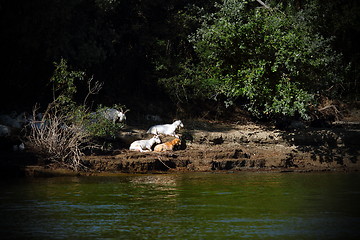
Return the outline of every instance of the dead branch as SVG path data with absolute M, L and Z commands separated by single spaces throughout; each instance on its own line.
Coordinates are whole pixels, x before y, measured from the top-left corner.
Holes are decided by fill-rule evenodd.
M 91 95 L 95 95 L 99 93 L 99 92 L 102 88 L 104 83 L 102 82 L 96 81 L 93 86 L 92 84 L 93 79 L 93 75 L 91 78 L 90 77 L 87 83 L 88 88 L 88 92 L 85 98 L 83 103 L 85 107 L 88 97 Z
M 31 124 L 30 134 L 27 139 L 29 147 L 39 156 L 52 162 L 60 163 L 75 170 L 81 168 L 85 168 L 81 163 L 81 157 L 83 154 L 84 149 L 88 147 L 89 134 L 83 130 L 80 124 L 76 123 L 65 124 L 67 117 L 56 111 L 46 115 L 40 125 L 36 124 Z
M 328 105 L 324 107 L 323 107 L 317 110 L 320 112 L 324 115 L 326 115 L 325 112 L 328 111 L 332 111 L 334 115 L 336 120 L 339 120 L 342 116 L 341 112 L 339 111 L 335 105 Z

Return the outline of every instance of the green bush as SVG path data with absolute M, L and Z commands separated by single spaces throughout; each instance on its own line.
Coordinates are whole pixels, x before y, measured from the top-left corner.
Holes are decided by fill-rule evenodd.
M 85 123 L 85 127 L 86 129 L 92 137 L 103 138 L 115 138 L 124 126 L 124 123 L 119 122 L 119 123 L 111 121 L 111 120 L 105 118 L 103 112 L 109 107 L 105 107 L 101 105 L 99 105 L 95 112 L 88 114 L 87 119 Z M 110 108 L 118 109 L 122 109 L 124 107 L 119 105 L 118 105 L 114 105 Z
M 331 39 L 326 39 L 316 32 L 298 15 L 288 15 L 274 8 L 269 9 L 256 7 L 250 2 L 232 0 L 217 6 L 219 10 L 203 17 L 201 27 L 188 38 L 195 50 L 195 56 L 184 61 L 180 66 L 181 70 L 178 75 L 161 80 L 171 94 L 181 100 L 190 99 L 212 99 L 224 101 L 226 106 L 232 105 L 237 98 L 244 97 L 247 101 L 246 108 L 258 117 L 280 115 L 294 116 L 299 115 L 306 120 L 309 105 L 314 103 L 315 97 L 325 92 L 336 94 L 336 90 L 342 81 L 341 56 L 332 50 L 330 46 Z

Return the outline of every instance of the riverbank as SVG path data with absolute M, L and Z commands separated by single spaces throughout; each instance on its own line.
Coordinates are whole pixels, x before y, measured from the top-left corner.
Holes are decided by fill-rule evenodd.
M 243 125 L 233 124 L 207 123 L 203 130 L 199 127 L 185 130 L 182 135 L 186 144 L 185 149 L 171 152 L 158 153 L 154 152 L 146 153 L 133 152 L 123 149 L 109 156 L 84 156 L 84 161 L 90 169 L 100 172 L 127 172 L 131 173 L 159 171 L 171 172 L 176 171 L 257 171 L 265 170 L 274 171 L 355 171 L 360 170 L 360 128 L 336 125 L 331 128 L 309 128 L 298 130 L 292 130 L 282 131 L 270 126 L 263 126 L 251 123 Z M 122 139 L 126 139 L 125 134 L 129 137 L 135 135 L 128 132 L 123 134 Z M 137 135 L 143 136 L 146 134 L 135 130 Z
M 216 121 L 183 119 L 184 127 L 180 132 L 182 140 L 182 145 L 180 149 L 175 151 L 159 153 L 155 152 L 133 152 L 128 150 L 129 144 L 138 139 L 147 139 L 152 136 L 145 132 L 150 124 L 136 125 L 129 125 L 119 133 L 116 139 L 112 141 L 115 150 L 104 154 L 95 154 L 83 156 L 82 160 L 85 168 L 77 172 L 62 168 L 55 164 L 50 165 L 42 163 L 33 155 L 27 151 L 19 152 L 0 152 L 0 176 L 59 176 L 90 175 L 104 175 L 124 173 L 151 173 L 155 172 L 168 173 L 174 172 L 255 171 L 304 172 L 311 171 L 360 171 L 360 112 L 357 108 L 344 117 L 339 121 L 335 121 L 325 127 L 310 127 L 298 122 L 293 122 L 282 130 L 270 124 L 261 124 L 252 122 L 248 119 L 238 119 L 224 122 Z M 172 140 L 172 137 L 162 137 L 163 142 Z
M 202 121 L 184 121 L 186 128 L 181 131 L 183 142 L 181 150 L 160 153 L 152 152 L 141 153 L 129 151 L 127 146 L 135 139 L 151 137 L 143 129 L 129 126 L 120 133 L 116 141 L 120 147 L 115 151 L 106 155 L 94 155 L 84 156 L 82 160 L 86 167 L 84 171 L 75 172 L 52 165 L 43 166 L 36 163 L 35 157 L 25 157 L 26 153 L 21 152 L 22 156 L 12 156 L 12 159 L 8 159 L 6 168 L 2 167 L 7 173 L 23 176 L 63 176 L 86 175 L 100 175 L 126 173 L 147 173 L 160 172 L 164 173 L 179 172 L 243 171 L 278 171 L 282 172 L 333 171 L 360 171 L 360 124 L 337 122 L 326 128 L 308 128 L 280 130 L 272 126 L 266 126 L 253 123 L 237 124 Z M 171 140 L 171 137 L 164 137 L 162 142 Z

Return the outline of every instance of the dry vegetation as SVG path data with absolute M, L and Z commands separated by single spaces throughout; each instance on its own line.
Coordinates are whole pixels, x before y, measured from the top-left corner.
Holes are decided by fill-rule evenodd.
M 27 146 L 43 160 L 54 163 L 58 163 L 72 169 L 77 170 L 84 167 L 81 163 L 81 156 L 83 155 L 84 149 L 89 147 L 88 141 L 90 136 L 87 131 L 85 131 L 80 123 L 73 122 L 66 124 L 68 117 L 59 111 L 54 111 L 45 115 L 44 114 L 42 121 L 36 122 L 30 125 L 30 132 L 27 138 L 28 141 Z

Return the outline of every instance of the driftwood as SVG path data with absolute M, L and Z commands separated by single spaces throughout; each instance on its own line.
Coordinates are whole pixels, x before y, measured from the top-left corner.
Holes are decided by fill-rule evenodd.
M 342 116 L 341 112 L 339 111 L 335 105 L 328 105 L 324 107 L 323 107 L 317 110 L 320 112 L 324 115 L 329 115 L 325 113 L 328 111 L 331 111 L 333 114 L 336 120 L 339 120 Z

